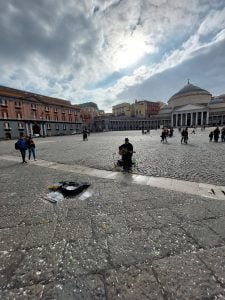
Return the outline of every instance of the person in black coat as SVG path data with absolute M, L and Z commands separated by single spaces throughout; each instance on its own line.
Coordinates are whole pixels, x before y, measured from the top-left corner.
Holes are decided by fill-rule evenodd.
M 128 172 L 129 171 L 131 170 L 132 166 L 132 161 L 133 149 L 133 145 L 130 143 L 128 138 L 125 138 L 125 143 L 120 146 L 119 147 L 119 153 L 122 157 L 123 165 L 123 170 Z
M 214 130 L 214 142 L 218 142 L 219 137 L 220 133 L 219 127 L 215 127 L 217 128 Z

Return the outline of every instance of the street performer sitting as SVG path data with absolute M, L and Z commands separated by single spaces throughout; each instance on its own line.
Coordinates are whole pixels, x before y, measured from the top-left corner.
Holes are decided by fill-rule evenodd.
M 119 147 L 119 153 L 122 157 L 122 162 L 123 170 L 127 172 L 131 170 L 132 166 L 132 161 L 133 149 L 133 145 L 130 143 L 128 138 L 125 138 L 125 143 L 120 146 Z M 121 166 L 121 161 L 119 161 L 120 163 Z

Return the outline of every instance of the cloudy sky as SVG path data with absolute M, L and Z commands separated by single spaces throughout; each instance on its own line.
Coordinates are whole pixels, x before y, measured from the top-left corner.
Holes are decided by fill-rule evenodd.
M 89 0 L 0 0 L 0 85 L 26 90 L 37 93 L 69 100 L 75 104 L 92 101 L 98 104 L 99 108 L 111 113 L 111 106 L 123 102 L 132 102 L 136 99 L 159 100 L 167 102 L 170 97 L 184 86 L 189 78 L 191 83 L 209 91 L 214 95 L 225 94 L 225 0 Z

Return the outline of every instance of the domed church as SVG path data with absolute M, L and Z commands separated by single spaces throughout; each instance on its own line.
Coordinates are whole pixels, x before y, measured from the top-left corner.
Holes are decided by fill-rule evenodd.
M 169 125 L 173 127 L 188 126 L 199 126 L 210 125 L 214 126 L 219 125 L 225 125 L 225 94 L 217 97 L 213 97 L 211 93 L 201 88 L 190 83 L 188 79 L 188 83 L 180 90 L 176 93 L 168 100 L 168 104 L 162 108 L 160 112 L 161 118 L 168 120 L 164 120 L 163 125 Z M 166 118 L 166 115 L 171 118 L 170 121 Z

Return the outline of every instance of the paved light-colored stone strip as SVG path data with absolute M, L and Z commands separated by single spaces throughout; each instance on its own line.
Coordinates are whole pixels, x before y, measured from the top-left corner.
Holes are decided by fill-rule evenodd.
M 36 165 L 42 167 L 46 167 L 52 169 L 85 175 L 117 181 L 132 184 L 146 185 L 174 191 L 215 199 L 221 200 L 225 200 L 225 196 L 223 190 L 225 193 L 225 187 L 216 185 L 179 180 L 167 178 L 159 177 L 146 176 L 129 173 L 116 172 L 96 169 L 88 167 L 77 165 L 69 165 L 46 161 L 44 160 L 40 160 L 36 161 L 29 161 L 29 164 Z M 10 161 L 20 161 L 20 157 L 3 155 L 0 158 L 0 159 Z

